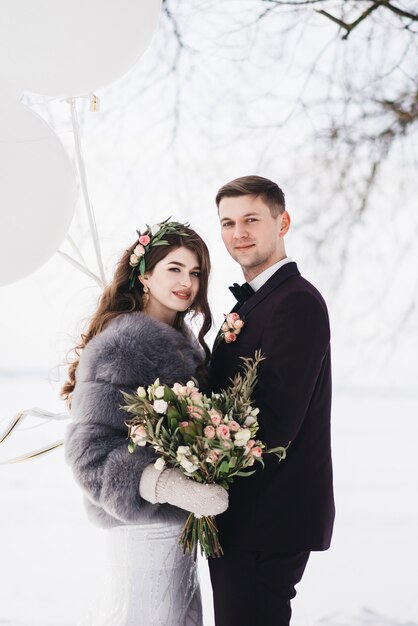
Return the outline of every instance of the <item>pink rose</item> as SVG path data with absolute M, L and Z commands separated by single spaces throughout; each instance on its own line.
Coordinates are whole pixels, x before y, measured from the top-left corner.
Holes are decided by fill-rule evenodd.
M 187 411 L 189 415 L 195 419 L 202 419 L 202 409 L 199 407 L 197 407 L 192 405 L 188 405 L 190 406 L 187 406 Z
M 189 424 L 189 422 L 187 421 L 183 421 L 179 423 L 180 427 L 184 428 L 188 428 L 187 427 Z
M 251 454 L 255 457 L 256 457 L 260 458 L 262 455 L 262 451 L 261 447 L 257 446 L 256 446 L 251 449 Z
M 255 444 L 255 440 L 251 439 L 247 442 L 245 449 L 246 453 L 246 454 L 250 454 L 252 448 L 253 448 Z
M 222 417 L 221 416 L 215 409 L 211 409 L 209 412 L 210 417 L 212 422 L 215 426 L 218 426 L 221 422 Z
M 143 245 L 144 246 L 148 245 L 150 242 L 151 241 L 149 236 L 147 235 L 143 235 L 139 237 L 139 243 Z
M 142 425 L 131 426 L 131 434 L 137 435 L 141 437 L 145 437 L 147 436 L 147 432 L 145 427 L 146 426 Z
M 188 395 L 188 389 L 187 387 L 180 384 L 181 383 L 176 382 L 173 386 L 172 389 L 174 393 L 178 396 L 180 395 L 181 396 Z
M 228 315 L 230 321 L 233 322 L 237 321 L 239 319 L 239 315 L 235 312 L 231 313 L 230 312 L 229 317 Z
M 215 436 L 215 429 L 213 426 L 209 425 L 204 428 L 204 433 L 205 437 L 209 439 L 213 439 Z
M 136 256 L 141 257 L 144 255 L 145 251 L 144 247 L 142 245 L 138 244 L 133 251 Z
M 216 429 L 216 434 L 218 435 L 219 439 L 230 439 L 230 432 L 229 427 L 224 424 L 220 424 Z
M 130 436 L 134 443 L 137 443 L 147 438 L 147 431 L 144 425 L 138 425 L 130 428 Z
M 190 397 L 193 402 L 197 404 L 201 404 L 202 398 L 202 393 L 192 390 Z
M 226 342 L 227 343 L 231 343 L 235 341 L 236 341 L 236 334 L 233 332 L 227 332 L 224 334 L 224 338 Z
M 229 429 L 233 432 L 237 432 L 240 428 L 240 425 L 234 420 L 230 420 L 228 423 L 228 425 Z

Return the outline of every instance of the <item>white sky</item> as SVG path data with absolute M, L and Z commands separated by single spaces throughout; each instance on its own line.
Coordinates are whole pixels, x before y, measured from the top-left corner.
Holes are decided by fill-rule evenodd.
M 332 193 L 333 171 L 313 153 L 312 132 L 335 112 L 325 104 L 318 110 L 314 103 L 324 95 L 325 75 L 333 68 L 337 71 L 352 61 L 349 78 L 358 83 L 366 80 L 366 70 L 376 62 L 371 55 L 364 66 L 353 60 L 360 38 L 348 46 L 338 39 L 333 23 L 319 17 L 297 18 L 291 13 L 275 13 L 254 27 L 243 27 L 253 21 L 252 2 L 211 2 L 202 21 L 201 4 L 172 3 L 186 45 L 179 58 L 177 74 L 169 71 L 176 50 L 168 21 L 162 20 L 152 44 L 135 68 L 115 83 L 100 91 L 101 112 L 89 113 L 87 100 L 78 101 L 88 179 L 108 278 L 120 252 L 134 239 L 135 229 L 145 222 L 154 222 L 172 215 L 175 219 L 188 220 L 209 244 L 213 263 L 210 297 L 216 324 L 233 301 L 226 286 L 241 278 L 239 269 L 228 257 L 219 238 L 214 197 L 219 186 L 236 176 L 254 172 L 271 178 L 283 186 L 293 221 L 287 240 L 287 252 L 298 262 L 303 275 L 317 285 L 329 304 L 332 324 L 335 380 L 338 385 L 414 387 L 418 372 L 415 348 L 418 337 L 416 313 L 406 314 L 417 301 L 416 249 L 414 235 L 418 229 L 413 141 L 400 145 L 386 164 L 368 211 L 350 233 L 338 216 L 344 207 L 343 193 Z M 81 328 L 81 320 L 92 312 L 100 292 L 91 281 L 55 254 L 40 270 L 15 284 L 0 288 L 0 373 L 21 370 L 48 372 L 62 361 Z M 68 104 L 26 92 L 24 100 L 52 125 L 73 159 L 74 153 Z M 81 196 L 70 233 L 97 272 Z M 384 46 L 387 64 L 396 53 L 396 37 Z M 315 243 L 333 221 L 337 222 L 315 253 Z M 314 61 L 317 74 L 310 76 L 308 71 Z M 287 32 L 288 25 L 297 22 L 296 28 Z M 338 88 L 334 79 L 331 92 Z M 71 251 L 65 242 L 61 249 Z

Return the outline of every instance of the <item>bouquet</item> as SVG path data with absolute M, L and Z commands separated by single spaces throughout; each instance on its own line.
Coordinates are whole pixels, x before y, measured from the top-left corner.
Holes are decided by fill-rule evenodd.
M 126 404 L 121 407 L 131 415 L 126 423 L 129 429 L 129 451 L 134 453 L 137 446 L 151 445 L 159 455 L 154 466 L 161 471 L 165 466 L 178 468 L 189 478 L 201 483 L 216 483 L 228 490 L 235 477 L 245 477 L 255 473 L 250 468 L 259 462 L 264 467 L 263 454 L 274 453 L 281 460 L 286 457 L 287 446 L 266 450 L 263 442 L 255 439 L 259 426 L 257 418 L 259 410 L 252 405 L 252 394 L 257 381 L 257 368 L 264 358 L 258 350 L 253 358 L 243 358 L 243 370 L 231 380 L 231 385 L 220 393 L 213 393 L 209 396 L 201 392 L 196 381 L 191 379 L 185 386 L 177 382 L 172 387 L 160 383 L 159 379 L 146 388 L 140 386 L 133 395 L 122 391 Z M 223 554 L 214 517 L 199 517 L 190 513 L 179 541 L 195 560 L 198 543 L 205 556 L 219 556 Z

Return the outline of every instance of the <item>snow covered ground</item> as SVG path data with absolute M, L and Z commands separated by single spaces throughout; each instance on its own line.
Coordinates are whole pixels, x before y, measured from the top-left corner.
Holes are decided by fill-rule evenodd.
M 418 496 L 418 473 L 416 456 L 418 391 L 391 393 L 342 389 L 335 392 L 333 416 L 333 439 L 337 517 L 332 548 L 327 553 L 313 553 L 295 599 L 292 626 L 418 626 Z M 0 626 L 74 626 L 95 593 L 100 591 L 100 579 L 103 572 L 103 534 L 86 520 L 80 494 L 59 450 L 39 460 L 13 465 L 0 465 Z M 56 388 L 38 377 L 3 377 L 0 381 L 1 414 L 0 431 L 19 409 L 34 406 L 60 411 L 63 405 L 55 398 Z M 61 424 L 50 423 L 39 428 L 20 430 L 9 443 L 0 447 L 0 461 L 60 438 L 63 428 Z M 209 581 L 206 564 L 201 562 L 201 575 L 205 605 L 205 626 L 213 626 Z

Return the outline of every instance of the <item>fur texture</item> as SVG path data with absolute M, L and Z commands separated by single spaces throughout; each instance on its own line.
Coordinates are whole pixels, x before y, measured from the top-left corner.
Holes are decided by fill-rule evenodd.
M 187 382 L 203 359 L 203 353 L 196 341 L 171 327 L 139 312 L 119 315 L 98 335 L 91 340 L 82 352 L 76 375 L 76 384 L 72 397 L 71 413 L 72 421 L 66 433 L 65 449 L 67 461 L 72 467 L 75 478 L 84 491 L 87 511 L 92 521 L 103 527 L 125 524 L 135 524 L 148 521 L 183 520 L 186 515 L 184 511 L 167 504 L 151 504 L 140 497 L 138 486 L 143 469 L 156 459 L 154 451 L 149 446 L 137 448 L 132 455 L 128 450 L 128 431 L 125 424 L 128 414 L 119 408 L 123 400 L 121 391 L 133 391 L 139 386 L 145 386 L 153 382 L 158 377 L 162 383 Z

